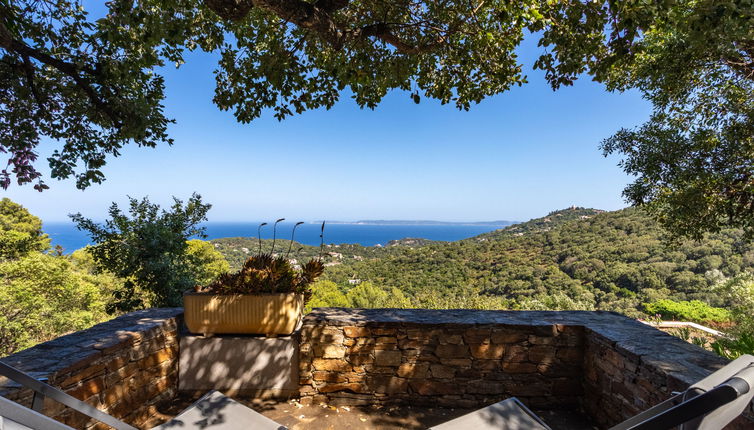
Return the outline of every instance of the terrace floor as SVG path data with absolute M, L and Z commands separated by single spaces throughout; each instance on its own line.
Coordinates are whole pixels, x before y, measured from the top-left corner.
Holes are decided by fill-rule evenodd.
M 404 429 L 420 430 L 445 422 L 473 411 L 473 409 L 457 409 L 402 406 L 333 406 L 324 404 L 316 405 L 303 405 L 294 400 L 289 401 L 257 400 L 241 399 L 237 400 L 292 430 L 301 430 L 376 429 L 381 430 Z M 581 414 L 568 410 L 545 410 L 535 412 L 554 430 L 584 430 L 596 428 L 590 421 Z M 192 404 L 197 398 L 179 395 L 176 399 L 162 406 L 150 425 L 157 425 L 173 417 Z

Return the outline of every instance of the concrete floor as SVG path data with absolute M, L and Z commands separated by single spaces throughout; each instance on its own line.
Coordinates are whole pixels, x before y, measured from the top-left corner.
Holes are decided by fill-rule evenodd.
M 236 399 L 282 425 L 292 430 L 338 430 L 342 429 L 355 430 L 367 429 L 384 430 L 403 429 L 418 430 L 427 428 L 473 411 L 468 409 L 433 408 L 404 406 L 365 406 L 339 407 L 322 404 L 305 406 L 295 401 L 267 401 Z M 551 411 L 535 411 L 553 430 L 587 430 L 596 428 L 580 414 L 572 411 L 561 410 Z M 160 413 L 155 416 L 151 425 L 156 425 L 171 418 L 193 403 L 194 398 L 180 396 L 159 409 Z

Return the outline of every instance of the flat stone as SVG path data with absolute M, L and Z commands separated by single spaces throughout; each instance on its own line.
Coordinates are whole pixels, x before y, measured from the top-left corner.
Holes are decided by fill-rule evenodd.
M 404 363 L 399 366 L 397 370 L 397 375 L 401 377 L 420 378 L 426 378 L 429 367 L 429 363 Z
M 474 358 L 485 359 L 498 359 L 502 358 L 505 351 L 505 345 L 497 344 L 481 344 L 477 345 L 471 345 L 470 350 L 471 350 L 471 354 Z
M 465 343 L 470 345 L 475 344 L 489 343 L 491 340 L 491 328 L 472 328 L 465 331 L 463 336 Z
M 318 388 L 319 392 L 324 393 L 329 393 L 339 391 L 344 391 L 359 392 L 363 390 L 363 385 L 359 383 L 335 383 L 333 384 L 327 384 L 322 386 Z
M 440 360 L 440 363 L 445 365 L 454 367 L 459 368 L 465 368 L 471 366 L 473 360 L 469 358 L 445 358 Z
M 370 364 L 374 362 L 374 357 L 370 354 L 349 354 L 346 360 L 351 364 L 357 366 L 366 364 Z
M 72 387 L 66 390 L 66 393 L 80 400 L 87 399 L 103 391 L 105 386 L 103 377 L 95 377 L 97 378 L 90 379 Z
M 444 379 L 449 379 L 454 377 L 456 370 L 452 367 L 438 364 L 434 364 L 430 366 L 430 371 L 433 378 Z
M 343 358 L 346 353 L 346 347 L 341 345 L 333 344 L 326 344 L 324 345 L 320 345 L 315 347 L 314 353 L 319 356 L 323 358 Z
M 538 367 L 536 364 L 525 362 L 502 362 L 502 370 L 507 373 L 534 373 L 538 371 Z
M 529 354 L 528 347 L 517 345 L 513 345 L 506 348 L 504 359 L 507 362 L 526 362 L 529 358 Z
M 350 338 L 363 337 L 367 337 L 371 335 L 371 330 L 366 327 L 353 327 L 347 326 L 343 328 L 345 336 Z
M 556 350 L 554 346 L 544 345 L 535 345 L 528 348 L 528 360 L 533 363 L 553 363 L 556 359 Z
M 375 366 L 397 366 L 401 365 L 402 355 L 400 351 L 379 350 L 374 352 L 375 360 Z
M 313 359 L 312 364 L 313 368 L 317 370 L 334 371 L 351 371 L 352 369 L 351 365 L 341 360 L 337 359 Z
M 463 344 L 463 338 L 460 334 L 456 334 L 452 335 L 444 336 L 439 339 L 440 343 L 440 344 L 444 344 L 459 345 Z
M 327 382 L 334 383 L 345 382 L 348 380 L 347 373 L 336 372 L 322 371 L 316 371 L 312 373 L 312 380 L 319 382 Z
M 510 344 L 522 342 L 528 340 L 528 334 L 517 331 L 516 331 L 503 328 L 499 329 L 493 329 L 491 335 L 491 342 L 497 344 Z
M 584 352 L 582 348 L 574 347 L 558 347 L 556 354 L 557 358 L 569 364 L 577 364 L 582 362 L 584 357 Z M 636 365 L 633 365 L 633 370 L 629 370 L 630 362 L 624 362 L 624 368 L 630 371 L 635 371 Z
M 477 380 L 473 381 L 470 381 L 466 390 L 467 393 L 476 394 L 492 394 L 499 395 L 504 394 L 506 389 L 506 385 L 502 382 L 483 380 Z
M 407 392 L 408 386 L 408 380 L 403 378 L 386 375 L 382 375 L 378 376 L 371 376 L 367 378 L 366 386 L 372 391 L 376 393 L 393 394 Z
M 435 351 L 436 356 L 440 358 L 465 358 L 469 357 L 469 347 L 466 345 L 461 345 L 448 344 L 444 345 L 438 345 Z

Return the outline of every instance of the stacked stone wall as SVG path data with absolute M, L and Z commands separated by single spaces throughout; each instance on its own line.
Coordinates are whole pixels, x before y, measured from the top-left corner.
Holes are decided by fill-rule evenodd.
M 155 404 L 173 398 L 177 390 L 178 364 L 178 336 L 179 318 L 183 309 L 149 309 L 128 314 L 85 330 L 46 342 L 2 359 L 6 363 L 63 390 L 67 393 L 98 408 L 111 415 L 137 427 L 143 426 L 156 412 Z M 76 429 L 104 428 L 108 427 L 47 398 L 42 412 Z M 30 407 L 32 399 L 32 392 L 0 376 L 0 395 Z
M 621 341 L 621 331 L 618 326 L 608 330 L 601 328 L 587 329 L 584 359 L 584 391 L 583 408 L 593 421 L 602 428 L 607 428 L 619 423 L 673 396 L 675 392 L 682 392 L 690 385 L 708 375 L 711 369 L 722 367 L 726 362 L 708 352 L 659 331 L 645 333 L 644 343 L 638 344 L 629 339 Z M 751 409 L 727 426 L 727 430 L 754 429 L 754 419 Z
M 611 312 L 549 311 L 510 311 L 349 309 L 321 308 L 306 316 L 301 333 L 300 362 L 300 392 L 303 403 L 362 404 L 390 403 L 468 408 L 481 407 L 511 396 L 517 397 L 533 408 L 579 407 L 601 428 L 607 428 L 659 403 L 725 365 L 727 361 L 696 346 L 629 318 Z M 754 429 L 750 412 L 728 425 L 728 429 Z
M 342 404 L 396 403 L 470 408 L 484 406 L 514 395 L 534 407 L 554 407 L 577 406 L 582 393 L 583 329 L 559 324 L 527 325 L 508 325 L 385 323 L 367 322 L 363 325 L 348 325 L 322 324 L 309 320 L 303 325 L 300 362 L 301 394 L 303 402 Z

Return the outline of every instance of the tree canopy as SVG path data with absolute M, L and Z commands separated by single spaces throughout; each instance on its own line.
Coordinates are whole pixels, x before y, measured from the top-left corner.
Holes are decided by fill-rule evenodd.
M 103 293 L 103 277 L 89 274 L 67 258 L 37 252 L 15 260 L 0 261 L 0 357 L 40 342 L 54 338 L 66 332 L 84 329 L 106 319 L 105 307 L 106 297 Z
M 361 107 L 374 108 L 391 89 L 406 90 L 417 104 L 424 97 L 464 108 L 527 81 L 516 51 L 524 37 L 536 37 L 543 52 L 532 66 L 543 70 L 553 88 L 571 84 L 585 73 L 613 90 L 640 89 L 656 108 L 651 120 L 637 130 L 624 130 L 604 142 L 604 151 L 624 154 L 623 168 L 638 179 L 624 193 L 634 204 L 646 204 L 676 233 L 691 235 L 729 223 L 752 231 L 752 88 L 754 56 L 754 14 L 750 0 L 669 0 L 653 2 L 630 0 L 537 0 L 407 1 L 371 2 L 356 0 L 116 0 L 107 3 L 107 13 L 101 18 L 91 18 L 77 0 L 0 0 L 0 151 L 8 153 L 8 167 L 0 172 L 0 185 L 32 183 L 41 190 L 47 187 L 37 168 L 36 148 L 43 136 L 58 140 L 61 145 L 49 159 L 53 178 L 75 177 L 80 189 L 103 180 L 102 166 L 128 142 L 143 146 L 171 143 L 163 110 L 164 82 L 157 69 L 167 64 L 181 65 L 185 51 L 200 50 L 219 54 L 214 102 L 222 110 L 231 110 L 239 122 L 249 122 L 269 110 L 278 119 L 320 107 L 330 108 L 346 90 Z
M 129 311 L 145 307 L 165 307 L 181 305 L 181 292 L 196 285 L 197 281 L 204 281 L 225 268 L 221 257 L 211 249 L 205 249 L 187 241 L 190 237 L 203 236 L 204 228 L 198 224 L 206 220 L 206 214 L 212 206 L 201 201 L 201 196 L 194 194 L 186 203 L 176 198 L 170 210 L 162 210 L 146 198 L 139 200 L 130 197 L 127 215 L 114 202 L 109 209 L 109 218 L 102 226 L 80 214 L 70 215 L 79 228 L 88 232 L 96 244 L 87 249 L 99 267 L 125 280 L 123 287 L 113 292 L 114 299 L 108 306 L 108 311 Z
M 48 250 L 50 246 L 50 240 L 48 236 L 42 232 L 42 220 L 28 212 L 23 206 L 14 202 L 7 198 L 0 199 L 0 260 L 19 258 L 35 251 L 39 252 Z
M 647 207 L 671 232 L 700 239 L 705 231 L 718 231 L 729 225 L 742 227 L 750 239 L 754 233 L 754 5 L 749 1 L 700 1 L 677 7 L 654 26 L 646 30 L 642 38 L 633 45 L 630 61 L 613 69 L 607 79 L 609 88 L 620 89 L 638 87 L 655 106 L 650 120 L 635 130 L 622 130 L 603 142 L 604 152 L 624 154 L 622 168 L 637 178 L 623 193 L 631 203 Z
M 51 339 L 69 331 L 87 328 L 107 317 L 105 310 L 106 295 L 104 291 L 114 288 L 119 282 L 109 274 L 97 273 L 86 266 L 86 251 L 80 250 L 70 257 L 49 253 L 50 239 L 42 230 L 42 222 L 22 206 L 4 197 L 0 202 L 0 357 L 39 342 Z

